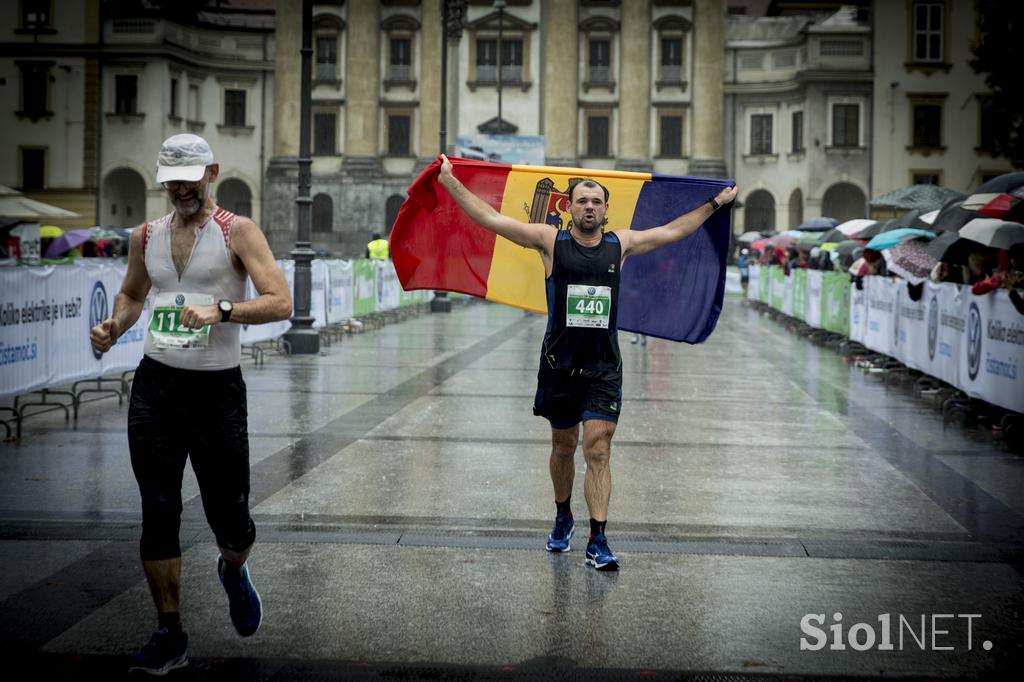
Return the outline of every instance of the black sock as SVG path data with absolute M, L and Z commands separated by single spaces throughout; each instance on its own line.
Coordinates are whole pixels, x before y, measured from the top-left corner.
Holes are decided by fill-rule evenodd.
M 182 630 L 182 622 L 180 616 L 180 612 L 158 612 L 158 625 L 161 629 L 165 628 L 171 633 L 180 633 Z
M 604 534 L 607 521 L 598 521 L 594 519 L 590 519 L 591 533 L 591 537 Z
M 567 515 L 572 516 L 570 504 L 571 499 L 571 495 L 562 502 L 558 502 L 556 499 L 556 514 L 559 516 Z

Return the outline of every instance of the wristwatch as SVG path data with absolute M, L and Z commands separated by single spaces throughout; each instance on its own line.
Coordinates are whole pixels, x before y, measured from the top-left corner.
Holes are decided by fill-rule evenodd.
M 233 309 L 233 304 L 230 300 L 224 299 L 220 299 L 217 304 L 221 314 L 221 322 L 227 322 L 230 320 Z
M 715 197 L 711 197 L 705 202 L 711 204 L 713 211 L 717 210 L 720 206 Z

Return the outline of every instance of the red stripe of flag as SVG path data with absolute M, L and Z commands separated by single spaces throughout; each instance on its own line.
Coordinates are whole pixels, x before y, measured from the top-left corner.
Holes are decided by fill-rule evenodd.
M 401 208 L 390 236 L 391 256 L 400 281 L 405 290 L 440 288 L 485 298 L 496 235 L 476 224 L 457 205 L 446 190 L 437 182 L 440 166 L 439 158 L 424 170 L 408 189 L 409 196 Z M 506 164 L 480 164 L 452 157 L 454 175 L 471 191 L 499 212 L 510 166 Z M 429 258 L 421 258 L 418 254 L 430 254 Z

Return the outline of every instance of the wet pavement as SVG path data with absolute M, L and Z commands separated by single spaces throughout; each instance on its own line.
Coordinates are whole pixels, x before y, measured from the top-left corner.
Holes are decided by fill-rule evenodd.
M 258 538 L 249 563 L 265 604 L 265 622 L 256 637 L 235 636 L 214 567 L 216 554 L 189 468 L 184 485 L 182 609 L 193 663 L 171 679 L 832 679 L 885 677 L 999 679 L 1024 664 L 1024 458 L 1000 450 L 984 433 L 943 425 L 941 414 L 907 389 L 884 384 L 729 296 L 717 330 L 702 347 L 651 340 L 645 350 L 623 334 L 624 410 L 612 448 L 613 488 L 608 535 L 624 566 L 618 574 L 598 573 L 584 565 L 586 513 L 580 451 L 573 500 L 579 531 L 568 554 L 550 555 L 542 549 L 555 510 L 548 473 L 549 430 L 531 411 L 543 318 L 493 304 L 459 304 L 450 315 L 428 314 L 346 338 L 313 357 L 269 356 L 263 366 L 242 365 L 249 392 L 253 502 Z M 107 398 L 84 404 L 76 427 L 56 412 L 28 418 L 21 442 L 0 444 L 0 639 L 6 654 L 61 677 L 121 678 L 127 657 L 146 641 L 156 621 L 138 560 L 139 502 L 126 448 L 126 408 Z

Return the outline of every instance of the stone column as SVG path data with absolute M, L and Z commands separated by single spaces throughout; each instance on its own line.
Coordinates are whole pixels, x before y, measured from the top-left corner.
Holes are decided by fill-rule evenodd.
M 351 174 L 363 178 L 368 174 L 380 173 L 381 167 L 378 151 L 379 145 L 380 89 L 381 72 L 380 65 L 380 3 L 375 0 L 350 0 L 348 4 L 346 71 L 345 157 L 343 163 L 344 169 Z
M 275 254 L 279 257 L 286 258 L 295 241 L 296 219 L 295 201 L 297 196 L 301 74 L 302 0 L 278 0 L 275 12 L 275 65 L 273 83 L 273 129 L 272 152 L 268 162 L 261 211 L 262 227 Z
M 651 130 L 651 37 L 652 29 L 650 0 L 636 0 L 628 3 L 623 3 L 619 44 L 620 58 L 620 77 L 617 84 L 619 106 L 618 127 L 618 148 L 616 169 L 649 172 L 653 167 L 650 150 Z
M 574 67 L 579 63 L 577 0 L 550 0 L 542 5 L 542 17 L 541 22 L 543 65 L 542 121 L 545 149 L 546 164 L 559 166 L 578 166 L 578 69 Z
M 724 38 L 725 0 L 695 0 L 694 29 L 694 44 L 693 133 L 692 158 L 689 169 L 691 175 L 709 177 L 726 177 L 728 173 L 724 160 L 723 147 L 723 86 L 725 53 Z
M 417 167 L 421 168 L 433 161 L 439 151 L 441 66 L 442 36 L 442 21 L 441 0 L 423 0 L 421 4 L 421 15 L 419 93 L 419 139 L 417 153 L 419 157 Z
M 275 15 L 275 41 L 276 47 L 274 85 L 274 121 L 273 156 L 297 158 L 299 147 L 299 124 L 301 60 L 301 30 L 302 0 L 278 0 Z

